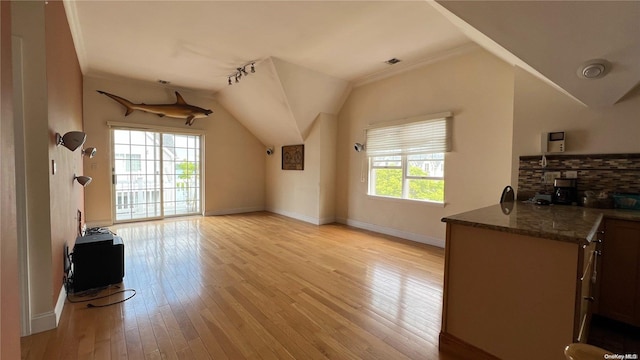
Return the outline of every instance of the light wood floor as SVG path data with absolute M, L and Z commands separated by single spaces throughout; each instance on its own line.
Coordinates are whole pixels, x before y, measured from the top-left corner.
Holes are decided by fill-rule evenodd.
M 444 250 L 340 225 L 316 226 L 269 213 L 252 213 L 232 216 L 182 218 L 113 226 L 112 230 L 125 240 L 125 278 L 122 287 L 136 289 L 137 295 L 124 303 L 102 308 L 87 308 L 85 303 L 66 303 L 58 329 L 22 338 L 22 359 L 340 359 L 453 359 L 439 352 L 437 346 L 441 320 L 443 265 Z M 121 299 L 130 292 L 91 302 L 95 305 Z M 101 293 L 116 292 L 113 287 Z

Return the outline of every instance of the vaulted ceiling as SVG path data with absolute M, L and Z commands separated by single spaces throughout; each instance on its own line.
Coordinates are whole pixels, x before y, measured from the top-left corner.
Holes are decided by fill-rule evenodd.
M 455 14 L 460 28 L 475 41 L 498 53 L 507 54 L 508 61 L 530 69 L 553 83 L 586 105 L 594 107 L 610 106 L 618 102 L 640 84 L 640 7 L 640 1 L 564 1 L 440 1 L 435 5 L 446 9 L 445 15 Z M 577 71 L 592 60 L 603 60 L 608 67 L 605 77 L 589 80 L 579 76 Z
M 321 112 L 336 113 L 350 88 L 457 52 L 477 43 L 509 62 L 529 70 L 587 105 L 606 106 L 620 100 L 640 82 L 640 2 L 592 1 L 303 1 L 64 1 L 82 70 L 85 75 L 115 75 L 152 82 L 159 80 L 170 81 L 172 87 L 193 89 L 211 94 L 266 145 L 301 142 L 316 116 Z M 587 80 L 576 77 L 577 66 L 592 58 L 605 58 L 612 66 L 606 77 L 596 80 Z M 236 68 L 253 62 L 257 71 L 229 87 L 228 80 Z M 384 63 L 391 58 L 402 59 L 396 66 Z

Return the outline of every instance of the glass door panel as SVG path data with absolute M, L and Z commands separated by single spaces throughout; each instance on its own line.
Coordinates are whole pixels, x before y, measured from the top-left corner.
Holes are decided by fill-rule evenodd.
M 200 199 L 200 137 L 196 135 L 168 134 L 163 134 L 163 178 L 165 215 L 179 215 L 196 214 L 201 212 Z
M 115 182 L 114 187 L 115 199 L 114 203 L 115 209 L 115 221 L 123 221 L 156 218 L 162 216 L 161 209 L 160 186 L 158 179 L 160 172 L 160 137 L 158 133 L 144 131 L 122 130 L 114 130 L 114 162 L 113 173 Z
M 181 215 L 197 214 L 201 213 L 200 135 L 186 135 L 122 129 L 115 129 L 113 133 L 114 162 L 113 166 L 114 190 L 114 217 L 116 222 L 130 221 Z

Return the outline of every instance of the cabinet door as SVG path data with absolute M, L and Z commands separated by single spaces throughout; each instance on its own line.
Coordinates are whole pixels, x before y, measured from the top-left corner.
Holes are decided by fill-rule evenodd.
M 588 336 L 589 325 L 591 320 L 592 305 L 594 298 L 593 290 L 596 261 L 596 242 L 593 242 L 583 248 L 583 261 L 584 263 L 582 275 L 578 281 L 579 297 L 579 307 L 577 312 L 578 316 L 578 326 L 575 330 L 576 335 L 574 341 L 586 343 Z
M 638 326 L 640 322 L 640 295 L 640 266 L 640 224 L 635 222 L 616 220 L 607 220 L 602 253 L 602 264 L 600 284 L 600 296 L 598 310 L 601 315 L 620 321 Z

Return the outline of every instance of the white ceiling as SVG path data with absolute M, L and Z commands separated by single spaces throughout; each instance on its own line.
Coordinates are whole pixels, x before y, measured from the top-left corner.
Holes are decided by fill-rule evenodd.
M 385 61 L 394 57 L 404 60 L 396 68 L 425 60 L 469 43 L 468 38 L 425 1 L 64 1 L 82 69 L 85 75 L 111 74 L 148 81 L 167 80 L 174 86 L 216 92 L 227 86 L 227 78 L 237 67 L 252 61 L 260 61 L 272 57 L 350 82 L 362 80 L 390 67 Z
M 611 106 L 622 99 L 640 84 L 640 1 L 579 1 L 437 1 L 442 6 L 479 32 L 513 55 L 508 61 L 515 63 L 521 60 L 540 74 L 585 104 L 594 107 Z M 610 70 L 604 78 L 588 80 L 577 76 L 578 67 L 593 59 L 604 59 L 611 64 Z M 464 31 L 477 42 L 483 42 L 471 31 Z
M 160 80 L 170 81 L 171 88 L 186 88 L 216 95 L 226 109 L 267 145 L 302 141 L 318 113 L 335 113 L 350 87 L 360 85 L 417 65 L 441 59 L 479 44 L 511 64 L 522 67 L 579 101 L 589 106 L 611 106 L 640 86 L 640 1 L 451 1 L 403 0 L 315 1 L 298 0 L 282 1 L 165 1 L 63 0 L 82 70 L 85 75 L 111 75 L 153 82 Z M 576 74 L 578 67 L 586 61 L 598 58 L 606 59 L 612 66 L 606 77 L 595 80 L 580 79 Z M 226 81 L 236 68 L 255 61 L 257 73 L 254 86 L 228 86 Z M 323 97 L 301 85 L 299 79 L 315 79 L 319 89 L 336 93 L 338 97 Z M 267 132 L 263 113 L 274 115 Z M 248 100 L 264 94 L 259 108 Z M 389 65 L 384 62 L 392 58 L 402 59 L 399 64 Z

